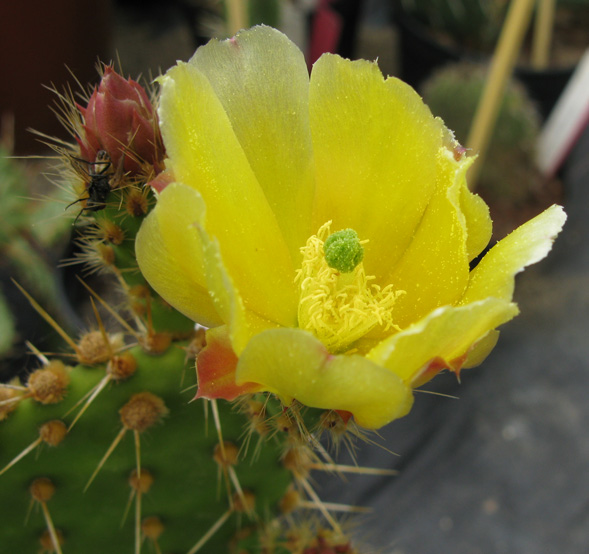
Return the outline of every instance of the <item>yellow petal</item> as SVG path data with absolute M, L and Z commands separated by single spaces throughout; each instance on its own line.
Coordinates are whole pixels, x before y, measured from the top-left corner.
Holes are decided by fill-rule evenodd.
M 332 55 L 324 55 L 314 64 L 310 85 L 310 116 L 316 172 L 316 202 L 314 214 L 315 230 L 329 220 L 333 221 L 332 229 L 354 228 L 361 239 L 366 239 L 364 263 L 367 275 L 384 276 L 405 251 L 435 189 L 437 172 L 436 158 L 444 135 L 444 124 L 434 118 L 415 91 L 396 78 L 384 79 L 376 64 L 362 60 L 351 62 Z
M 472 345 L 484 337 L 490 331 L 514 317 L 518 312 L 517 306 L 507 301 L 494 298 L 489 298 L 484 300 L 461 307 L 444 306 L 434 311 L 425 318 L 384 341 L 367 354 L 367 358 L 389 369 L 409 384 L 417 382 L 422 372 L 430 361 L 438 358 L 448 362 L 458 359 L 467 354 Z
M 218 41 L 214 39 L 197 50 L 190 63 L 206 76 L 229 118 L 232 128 L 273 211 L 294 259 L 299 261 L 299 249 L 313 232 L 309 215 L 311 211 L 314 191 L 314 178 L 312 168 L 312 151 L 308 111 L 309 77 L 303 54 L 285 35 L 269 27 L 259 26 L 239 33 L 232 40 Z
M 260 383 L 266 389 L 279 395 L 288 404 L 293 397 L 309 407 L 343 410 L 353 413 L 358 425 L 369 428 L 377 428 L 408 413 L 412 404 L 411 390 L 394 374 L 360 356 L 331 356 L 320 341 L 305 331 L 294 329 L 276 329 L 266 331 L 254 337 L 242 353 L 237 366 L 236 377 L 237 384 L 248 382 Z
M 563 208 L 555 205 L 521 226 L 495 245 L 485 256 L 472 272 L 469 285 L 459 304 L 467 304 L 489 296 L 508 300 L 512 298 L 514 287 L 514 276 L 527 266 L 537 262 L 546 256 L 550 250 L 554 239 L 561 230 L 566 218 Z
M 203 244 L 204 262 L 204 270 L 208 289 L 214 305 L 221 318 L 228 326 L 229 334 L 234 352 L 239 355 L 253 336 L 269 328 L 275 328 L 277 324 L 247 309 L 237 288 L 232 278 L 225 267 L 218 243 L 215 239 L 210 239 L 202 225 L 196 225 Z
M 206 232 L 219 240 L 225 265 L 235 282 L 248 309 L 282 325 L 295 325 L 297 310 L 297 295 L 293 280 L 294 270 L 289 252 L 273 213 L 250 167 L 247 159 L 233 131 L 229 120 L 208 79 L 191 64 L 178 63 L 161 80 L 160 124 L 171 168 L 177 181 L 198 190 L 205 202 L 207 211 Z
M 465 369 L 476 367 L 482 363 L 494 348 L 498 341 L 500 333 L 498 330 L 491 330 L 475 344 L 468 353 L 467 357 L 464 362 L 462 368 Z
M 217 313 L 208 294 L 204 272 L 202 245 L 194 224 L 203 217 L 204 206 L 201 198 L 194 190 L 176 185 L 169 185 L 160 196 L 156 206 L 145 219 L 137 235 L 135 247 L 137 260 L 143 275 L 153 287 L 166 301 L 188 317 L 206 326 L 215 326 L 221 324 L 222 320 Z
M 387 275 L 386 282 L 391 284 L 398 290 L 403 290 L 407 293 L 398 298 L 393 309 L 393 321 L 402 328 L 424 317 L 433 310 L 441 306 L 453 304 L 460 299 L 468 283 L 469 273 L 467 242 L 468 230 L 466 220 L 461 210 L 461 192 L 466 186 L 464 174 L 471 162 L 457 162 L 449 150 L 442 148 L 437 157 L 437 170 L 436 190 L 430 201 L 410 243 L 397 265 Z
M 460 208 L 464 216 L 466 228 L 466 244 L 468 260 L 470 262 L 483 251 L 491 239 L 492 231 L 492 223 L 487 205 L 480 196 L 472 193 L 468 188 L 466 184 L 466 172 L 458 177 L 463 180 L 460 195 Z M 467 169 L 471 164 L 470 160 L 474 161 L 473 157 L 465 164 Z

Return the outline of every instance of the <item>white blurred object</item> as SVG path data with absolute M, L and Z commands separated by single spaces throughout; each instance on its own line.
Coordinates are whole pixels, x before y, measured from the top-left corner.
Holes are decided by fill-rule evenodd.
M 280 30 L 284 32 L 303 52 L 307 52 L 308 42 L 308 19 L 309 13 L 315 9 L 318 0 L 283 0 L 281 3 L 280 26 Z
M 582 132 L 589 122 L 589 49 L 584 54 L 542 129 L 538 142 L 537 155 L 537 163 L 542 173 L 549 177 L 554 176 L 559 169 Z

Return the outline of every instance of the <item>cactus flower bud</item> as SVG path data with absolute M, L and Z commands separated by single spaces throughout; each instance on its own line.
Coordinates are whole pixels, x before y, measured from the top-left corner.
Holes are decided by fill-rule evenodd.
M 157 114 L 144 88 L 133 79 L 126 79 L 117 73 L 111 66 L 106 66 L 100 85 L 94 89 L 86 108 L 78 105 L 84 121 L 83 131 L 77 139 L 82 157 L 87 160 L 94 160 L 99 149 L 107 151 L 115 167 L 119 167 L 122 159 L 124 171 L 139 172 L 143 162 L 153 165 L 157 174 L 163 169 L 162 160 L 165 153 L 157 121 Z

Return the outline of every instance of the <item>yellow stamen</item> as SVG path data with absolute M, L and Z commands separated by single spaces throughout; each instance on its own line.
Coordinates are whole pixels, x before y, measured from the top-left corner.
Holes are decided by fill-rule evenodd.
M 391 284 L 381 289 L 378 285 L 369 283 L 376 277 L 366 275 L 363 263 L 359 263 L 350 273 L 343 273 L 329 266 L 324 255 L 324 242 L 330 234 L 331 220 L 320 228 L 316 235 L 311 236 L 301 250 L 303 257 L 301 269 L 297 271 L 296 280 L 300 287 L 300 297 L 298 314 L 300 327 L 311 332 L 324 343 L 331 353 L 343 352 L 354 342 L 377 326 L 382 326 L 384 330 L 399 329 L 393 322 L 392 309 L 397 297 L 405 293 L 404 291 L 395 291 Z

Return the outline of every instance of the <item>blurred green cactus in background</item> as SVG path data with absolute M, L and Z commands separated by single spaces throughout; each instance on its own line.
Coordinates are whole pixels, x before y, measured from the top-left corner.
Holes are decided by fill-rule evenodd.
M 38 192 L 42 180 L 30 164 L 26 169 L 22 161 L 11 158 L 11 150 L 7 147 L 0 147 L 0 243 L 2 284 L 0 288 L 0 359 L 12 359 L 18 356 L 16 343 L 25 323 L 17 305 L 13 301 L 15 289 L 9 278 L 16 279 L 48 307 L 56 318 L 62 321 L 66 319 L 61 300 L 61 293 L 54 266 L 61 255 L 70 236 L 71 226 L 67 219 L 62 217 L 66 191 L 53 187 L 43 191 L 46 197 L 43 201 L 30 201 Z
M 443 40 L 445 36 L 471 50 L 487 51 L 494 46 L 501 28 L 508 4 L 507 0 L 402 0 L 401 5 L 404 11 L 410 14 L 430 29 Z
M 535 164 L 535 147 L 540 129 L 540 117 L 537 110 L 521 85 L 512 79 L 508 84 L 503 98 L 491 143 L 480 173 L 477 191 L 491 207 L 493 219 L 497 221 L 495 227 L 496 239 L 506 234 L 522 221 L 536 214 L 526 212 L 522 219 L 503 224 L 500 219 L 507 213 L 533 204 L 537 214 L 551 203 L 543 198 L 548 195 L 554 202 L 554 182 L 547 182 Z M 484 66 L 468 63 L 448 64 L 429 78 L 422 87 L 422 94 L 434 115 L 441 117 L 449 128 L 454 130 L 456 139 L 464 145 L 485 84 L 487 70 Z

